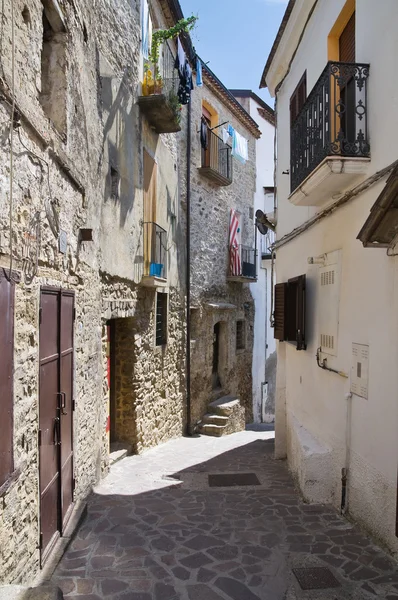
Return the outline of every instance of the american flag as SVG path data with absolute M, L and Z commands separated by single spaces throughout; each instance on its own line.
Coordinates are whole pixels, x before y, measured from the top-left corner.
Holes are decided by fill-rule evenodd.
M 230 219 L 229 239 L 230 257 L 230 274 L 233 276 L 237 276 L 241 274 L 241 265 L 240 252 L 238 240 L 239 226 L 239 220 L 235 210 L 231 208 Z

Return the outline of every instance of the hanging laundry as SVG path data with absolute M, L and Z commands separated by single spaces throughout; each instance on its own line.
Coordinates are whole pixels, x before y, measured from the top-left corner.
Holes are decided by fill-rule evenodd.
M 177 41 L 177 54 L 175 62 L 175 68 L 178 69 L 180 77 L 184 76 L 184 72 L 186 61 L 186 56 L 182 45 L 178 36 Z
M 234 127 L 233 129 L 232 125 L 229 124 L 227 129 L 230 136 L 233 136 L 234 132 Z
M 194 89 L 193 85 L 192 74 L 192 70 L 189 63 L 186 58 L 183 71 L 180 75 L 180 81 L 177 95 L 179 100 L 180 104 L 185 105 L 190 102 L 191 91 Z
M 142 51 L 144 59 L 148 59 L 149 57 L 150 49 L 152 41 L 152 21 L 150 16 L 148 2 L 147 0 L 143 0 L 142 5 Z
M 197 87 L 201 87 L 203 86 L 202 71 L 202 63 L 199 57 L 197 57 L 196 66 L 196 83 Z
M 228 142 L 230 135 L 227 129 L 223 128 L 222 131 L 222 135 L 223 143 L 226 144 Z
M 232 150 L 232 154 L 237 160 L 243 164 L 245 164 L 248 159 L 248 141 L 241 135 L 237 132 L 235 130 L 232 137 L 233 139 Z
M 203 116 L 201 120 L 200 133 L 200 137 L 201 145 L 204 150 L 207 150 L 208 144 L 207 136 L 208 130 L 208 125 L 205 118 Z

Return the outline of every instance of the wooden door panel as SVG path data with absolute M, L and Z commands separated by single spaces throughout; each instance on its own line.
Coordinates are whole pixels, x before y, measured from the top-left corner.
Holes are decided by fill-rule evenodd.
M 59 339 L 59 296 L 57 290 L 42 290 L 40 305 L 40 349 L 39 414 L 40 444 L 39 456 L 40 462 L 40 523 L 42 556 L 46 555 L 51 548 L 53 539 L 59 534 L 59 440 L 60 436 L 58 406 L 59 374 L 59 357 L 58 353 Z
M 67 291 L 61 291 L 60 325 L 60 395 L 61 443 L 61 491 L 62 519 L 63 527 L 66 523 L 66 518 L 73 501 L 73 346 L 74 312 L 74 294 Z

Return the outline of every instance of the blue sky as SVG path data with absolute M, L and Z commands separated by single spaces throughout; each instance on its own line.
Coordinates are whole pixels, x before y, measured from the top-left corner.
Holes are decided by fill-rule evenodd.
M 200 16 L 192 35 L 193 44 L 204 62 L 209 62 L 209 66 L 224 84 L 229 88 L 251 89 L 267 102 L 273 105 L 267 90 L 259 90 L 259 83 L 264 66 L 277 32 L 287 4 L 287 0 L 179 0 L 186 18 L 192 14 Z

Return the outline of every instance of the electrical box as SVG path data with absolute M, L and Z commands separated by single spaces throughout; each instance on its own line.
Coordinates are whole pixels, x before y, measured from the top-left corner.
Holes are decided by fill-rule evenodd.
M 319 270 L 319 326 L 321 353 L 333 356 L 337 355 L 339 316 L 340 285 L 341 265 L 341 251 L 334 251 L 326 255 L 325 264 Z
M 351 392 L 354 394 L 367 399 L 368 397 L 368 384 L 369 362 L 369 346 L 361 344 L 353 343 L 352 346 L 352 357 L 351 380 Z

